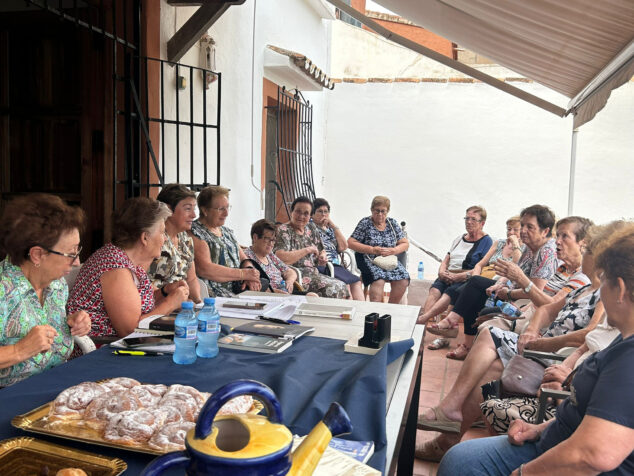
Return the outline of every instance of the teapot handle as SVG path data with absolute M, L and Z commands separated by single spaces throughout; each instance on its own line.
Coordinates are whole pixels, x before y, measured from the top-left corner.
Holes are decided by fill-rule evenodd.
M 274 393 L 268 386 L 253 380 L 244 379 L 231 382 L 217 390 L 209 399 L 202 408 L 198 420 L 195 430 L 195 439 L 205 439 L 211 432 L 213 421 L 220 408 L 230 400 L 241 395 L 251 395 L 261 401 L 266 409 L 269 420 L 275 423 L 282 423 L 282 413 L 281 406 Z
M 148 466 L 146 466 L 140 476 L 157 476 L 163 473 L 167 468 L 180 467 L 185 468 L 190 461 L 189 457 L 185 451 L 176 452 L 168 453 L 152 460 Z

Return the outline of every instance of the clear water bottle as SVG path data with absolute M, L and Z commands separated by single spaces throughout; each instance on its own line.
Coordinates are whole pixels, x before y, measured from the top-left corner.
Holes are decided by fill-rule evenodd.
M 494 293 L 492 293 L 489 297 L 485 303 L 485 307 L 495 307 L 496 305 L 496 294 Z
M 175 351 L 173 355 L 173 361 L 178 364 L 191 364 L 197 359 L 195 348 L 196 347 L 198 323 L 193 310 L 193 303 L 189 301 L 182 303 L 181 310 L 177 316 L 175 322 L 175 332 L 174 337 Z
M 499 300 L 496 302 L 496 306 L 500 308 L 503 314 L 504 314 L 511 317 L 519 317 L 521 314 L 521 312 L 517 307 L 510 303 Z
M 211 358 L 216 357 L 219 351 L 217 343 L 220 329 L 220 317 L 215 307 L 215 298 L 204 298 L 204 305 L 198 314 L 198 344 L 196 348 L 196 353 L 199 357 L 206 358 Z
M 284 279 L 282 279 L 280 283 L 281 290 L 285 292 L 288 292 L 286 288 L 286 283 Z
M 424 266 L 423 261 L 420 261 L 418 265 L 418 278 L 419 280 L 423 280 L 424 278 Z

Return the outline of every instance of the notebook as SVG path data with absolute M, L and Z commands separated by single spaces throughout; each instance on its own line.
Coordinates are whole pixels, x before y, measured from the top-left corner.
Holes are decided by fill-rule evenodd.
M 352 306 L 339 306 L 319 304 L 303 303 L 297 308 L 295 315 L 300 316 L 325 317 L 350 320 L 353 316 L 356 308 Z

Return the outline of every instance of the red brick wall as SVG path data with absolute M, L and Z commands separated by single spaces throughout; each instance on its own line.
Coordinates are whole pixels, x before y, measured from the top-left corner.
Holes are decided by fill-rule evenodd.
M 395 33 L 417 43 L 444 55 L 450 58 L 454 58 L 454 51 L 452 42 L 418 26 L 388 21 L 378 19 L 374 19 L 377 23 Z

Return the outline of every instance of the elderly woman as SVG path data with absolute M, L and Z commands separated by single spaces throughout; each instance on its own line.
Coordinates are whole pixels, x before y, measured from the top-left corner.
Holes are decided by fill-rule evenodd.
M 526 349 L 553 352 L 565 347 L 577 347 L 583 344 L 586 336 L 601 320 L 604 310 L 599 294 L 600 284 L 594 258 L 595 247 L 599 246 L 600 240 L 591 240 L 586 249 L 583 258 L 582 271 L 592 280 L 589 284 L 538 308 L 533 316 L 527 329 L 520 336 L 516 333 L 492 327 L 484 328 L 479 334 L 459 373 L 453 386 L 436 408 L 430 410 L 419 416 L 418 423 L 420 428 L 438 431 L 466 431 L 480 414 L 478 403 L 482 400 L 480 384 L 500 378 L 503 369 L 514 355 L 521 354 Z M 446 450 L 447 437 L 439 437 L 418 450 L 418 456 L 424 459 L 426 454 L 438 452 L 432 451 L 435 444 Z
M 521 239 L 527 246 L 518 264 L 507 261 L 498 261 L 495 265 L 495 270 L 502 277 L 496 281 L 479 276 L 470 280 L 460 294 L 452 311 L 441 323 L 428 325 L 429 332 L 440 335 L 457 334 L 457 324 L 460 319 L 464 318 L 464 341 L 453 351 L 446 354 L 449 359 L 464 360 L 478 331 L 475 325 L 478 313 L 484 306 L 488 294 L 496 292 L 499 299 L 505 300 L 530 299 L 536 307 L 551 302 L 556 298 L 563 297 L 572 290 L 587 284 L 588 279 L 581 270 L 581 251 L 582 241 L 591 223 L 588 219 L 580 217 L 569 217 L 558 221 L 557 241 L 550 238 L 554 222 L 554 214 L 546 207 L 536 205 L 523 210 L 521 216 L 522 224 Z M 557 268 L 557 257 L 563 261 L 563 265 Z M 517 283 L 527 281 L 526 286 L 520 288 Z M 512 284 L 508 288 L 509 278 Z M 511 270 L 517 272 L 511 275 Z
M 389 302 L 394 303 L 400 302 L 409 284 L 409 275 L 406 268 L 395 258 L 409 248 L 409 242 L 396 220 L 387 216 L 390 210 L 390 201 L 388 197 L 382 196 L 375 196 L 371 203 L 371 216 L 361 219 L 348 241 L 348 247 L 356 252 L 364 254 L 363 259 L 363 266 L 366 270 L 368 282 L 363 284 L 370 284 L 370 302 L 382 302 L 385 283 L 389 281 L 391 288 Z M 392 256 L 397 265 L 392 269 L 384 269 L 375 263 L 376 257 L 387 257 Z
M 322 297 L 327 297 L 343 299 L 349 297 L 346 284 L 339 280 L 321 274 L 317 268 L 318 265 L 324 265 L 327 261 L 326 253 L 318 230 L 315 224 L 309 222 L 312 210 L 312 201 L 308 198 L 303 196 L 295 199 L 291 206 L 291 216 L 289 222 L 278 227 L 275 248 L 275 253 L 285 264 L 297 267 L 302 274 L 302 286 L 305 291 L 313 292 Z
M 157 200 L 166 204 L 172 213 L 165 221 L 165 239 L 160 256 L 152 262 L 148 274 L 153 286 L 161 291 L 163 296 L 167 297 L 170 291 L 179 286 L 187 286 L 189 290 L 189 299 L 195 302 L 200 302 L 200 289 L 195 268 L 193 239 L 186 233 L 191 229 L 194 218 L 195 220 L 196 194 L 184 186 L 179 184 L 167 184 L 157 196 Z
M 257 291 L 261 289 L 259 273 L 256 269 L 250 268 L 241 269 L 240 264 L 246 257 L 239 244 L 232 230 L 224 225 L 230 211 L 229 196 L 229 189 L 219 186 L 208 186 L 201 191 L 198 196 L 198 205 L 200 216 L 192 225 L 191 234 L 193 234 L 196 271 L 198 275 L 207 285 L 212 295 L 217 296 L 234 296 L 234 291 L 246 288 Z
M 313 204 L 313 211 L 312 220 L 319 230 L 326 253 L 328 261 L 332 263 L 334 271 L 334 277 L 342 281 L 347 284 L 353 299 L 364 301 L 365 299 L 361 282 L 359 277 L 351 273 L 340 264 L 339 252 L 344 251 L 347 247 L 347 240 L 339 228 L 332 221 L 330 214 L 330 205 L 324 198 L 316 198 Z M 327 269 L 325 265 L 317 267 L 321 273 L 325 274 Z
M 595 250 L 595 265 L 601 273 L 601 297 L 607 313 L 609 324 L 617 328 L 621 333 L 608 348 L 589 357 L 579 366 L 571 383 L 571 395 L 557 408 L 557 418 L 536 426 L 517 419 L 511 424 L 508 435 L 467 441 L 452 448 L 443 459 L 438 470 L 439 475 L 494 475 L 607 474 L 634 474 L 634 408 L 631 404 L 634 386 L 634 373 L 628 370 L 634 366 L 634 263 L 634 223 L 614 233 Z
M 188 297 L 189 289 L 185 285 L 172 288 L 166 297 L 159 291 L 155 291 L 146 273 L 154 259 L 159 258 L 165 239 L 165 220 L 172 214 L 164 203 L 145 197 L 139 197 L 126 200 L 118 210 L 113 213 L 113 231 L 112 242 L 105 245 L 88 258 L 82 267 L 71 291 L 68 306 L 69 312 L 84 310 L 90 314 L 92 323 L 91 336 L 115 336 L 123 337 L 133 332 L 142 318 L 155 314 L 167 314 L 179 308 Z
M 68 294 L 68 285 L 62 277 L 69 274 L 73 266 L 79 265 L 80 241 L 80 230 L 83 226 L 84 214 L 79 208 L 66 205 L 59 197 L 45 194 L 35 194 L 18 198 L 7 204 L 0 222 L 0 256 L 7 256 L 0 263 L 0 387 L 8 386 L 60 364 L 69 358 L 73 350 L 73 336 L 85 336 L 90 329 L 90 318 L 85 312 L 79 311 L 67 316 L 66 305 Z
M 447 309 L 452 295 L 455 301 L 457 291 L 470 277 L 480 273 L 475 269 L 484 256 L 489 256 L 489 252 L 492 247 L 492 239 L 483 230 L 487 215 L 486 210 L 479 206 L 471 206 L 466 210 L 465 223 L 466 233 L 459 236 L 454 240 L 440 266 L 437 279 L 432 283 L 428 297 L 418 318 L 417 322 L 422 325 L 430 318 L 435 316 Z M 520 252 L 519 242 L 516 248 L 511 249 L 509 256 L 514 255 L 519 260 Z

